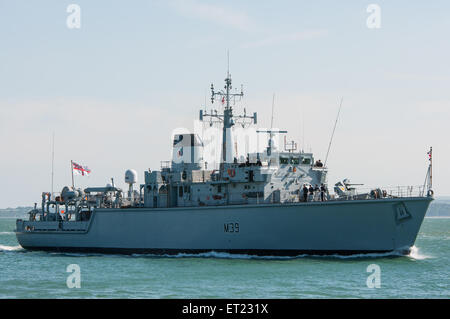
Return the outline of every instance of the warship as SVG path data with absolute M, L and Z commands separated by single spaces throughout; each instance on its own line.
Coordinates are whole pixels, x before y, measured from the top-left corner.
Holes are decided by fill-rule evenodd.
M 388 189 L 381 187 L 365 190 L 345 179 L 334 184 L 332 193 L 328 188 L 326 162 L 316 161 L 313 154 L 298 150 L 295 143 L 285 143 L 284 148 L 275 146 L 274 136 L 288 132 L 271 129 L 256 132 L 268 134 L 267 148 L 238 157 L 234 157 L 230 131 L 237 123 L 257 126 L 257 114 L 235 114 L 235 101 L 243 97 L 243 91 L 232 91 L 231 74 L 227 72 L 224 89 L 218 91 L 211 85 L 211 103 L 220 99 L 222 106 L 219 110 L 200 110 L 199 120 L 219 125 L 221 132 L 221 154 L 217 166 L 209 168 L 203 157 L 204 143 L 198 134 L 187 133 L 173 135 L 172 161 L 161 162 L 161 169 L 145 171 L 145 181 L 136 190 L 137 172 L 131 169 L 125 171 L 125 181 L 130 187 L 125 191 L 112 184 L 101 187 L 76 188 L 72 185 L 64 187 L 60 193 L 43 192 L 40 208 L 36 203 L 27 220 L 17 219 L 15 232 L 19 243 L 24 249 L 65 252 L 80 252 L 170 255 L 184 253 L 224 252 L 232 254 L 283 256 L 341 254 L 341 255 L 396 252 L 407 255 L 414 244 L 429 205 L 433 198 L 431 183 L 431 151 L 427 176 L 423 185 Z

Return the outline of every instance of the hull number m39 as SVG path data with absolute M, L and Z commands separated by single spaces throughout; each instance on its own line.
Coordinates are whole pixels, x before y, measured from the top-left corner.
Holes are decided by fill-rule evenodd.
M 224 226 L 224 232 L 227 233 L 239 233 L 239 223 L 225 223 Z

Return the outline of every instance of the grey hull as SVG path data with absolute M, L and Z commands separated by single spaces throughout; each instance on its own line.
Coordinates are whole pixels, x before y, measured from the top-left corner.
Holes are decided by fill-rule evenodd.
M 432 197 L 413 198 L 317 202 L 307 203 L 203 207 L 187 207 L 156 209 L 137 208 L 127 209 L 96 209 L 88 222 L 46 222 L 44 227 L 42 222 L 22 221 L 18 219 L 16 234 L 19 244 L 26 249 L 81 252 L 173 254 L 178 253 L 196 253 L 210 251 L 264 255 L 332 254 L 343 254 L 385 252 L 395 251 L 406 252 L 413 246 Z M 41 230 L 25 231 L 26 227 L 40 226 Z

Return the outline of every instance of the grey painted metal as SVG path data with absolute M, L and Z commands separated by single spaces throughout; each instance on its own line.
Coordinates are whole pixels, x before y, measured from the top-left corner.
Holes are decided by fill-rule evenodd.
M 150 209 L 96 209 L 90 221 L 68 230 L 66 226 L 74 222 L 47 222 L 46 230 L 25 231 L 26 226 L 37 227 L 42 222 L 17 221 L 17 238 L 21 246 L 29 249 L 40 248 L 85 251 L 116 249 L 130 252 L 153 251 L 234 251 L 243 250 L 253 252 L 269 250 L 281 252 L 291 250 L 302 252 L 332 252 L 359 251 L 363 252 L 380 251 L 406 251 L 413 246 L 431 198 L 404 198 L 355 201 L 278 204 L 180 208 Z M 400 208 L 406 208 L 406 217 L 399 216 Z M 227 232 L 224 227 L 230 227 Z
M 270 131 L 267 151 L 247 154 L 246 162 L 227 161 L 227 131 L 239 120 L 253 119 L 256 124 L 256 113 L 252 116 L 234 114 L 230 97 L 242 97 L 244 93 L 231 94 L 231 77 L 228 72 L 224 91 L 216 92 L 212 86 L 212 97 L 221 96 L 227 102 L 223 114 L 200 112 L 200 118 L 215 117 L 223 126 L 222 161 L 218 170 L 208 170 L 202 156 L 203 142 L 193 134 L 181 134 L 174 137 L 172 162 L 164 163 L 159 171 L 146 171 L 144 182 L 139 188 L 139 192 L 130 189 L 126 197 L 121 189 L 112 186 L 87 188 L 83 190 L 65 186 L 59 197 L 43 192 L 41 208 L 29 212 L 29 220 L 16 220 L 16 236 L 21 246 L 28 249 L 80 251 L 176 253 L 181 252 L 220 251 L 262 254 L 291 255 L 303 252 L 320 253 L 350 253 L 355 252 L 408 251 L 414 243 L 429 204 L 433 200 L 430 185 L 424 197 L 425 186 L 414 196 L 411 189 L 393 194 L 380 187 L 362 193 L 347 180 L 335 184 L 335 194 L 330 194 L 327 185 L 327 168 L 310 153 L 276 149 L 271 140 L 274 130 Z

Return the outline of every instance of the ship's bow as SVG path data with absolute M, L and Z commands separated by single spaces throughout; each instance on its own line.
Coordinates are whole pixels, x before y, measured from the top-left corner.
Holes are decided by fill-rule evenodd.
M 433 198 L 431 197 L 419 197 L 415 198 L 411 198 L 407 200 L 403 200 L 393 205 L 395 222 L 395 236 L 394 240 L 395 246 L 395 250 L 408 253 L 415 242 L 421 226 L 429 206 Z

